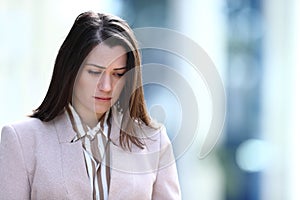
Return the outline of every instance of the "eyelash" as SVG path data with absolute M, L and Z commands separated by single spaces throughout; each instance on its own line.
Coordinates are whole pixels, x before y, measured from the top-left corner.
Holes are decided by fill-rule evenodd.
M 88 70 L 88 73 L 92 75 L 99 75 L 103 72 L 97 71 L 96 71 Z M 126 72 L 122 73 L 114 73 L 112 74 L 118 77 L 122 77 L 125 73 Z
M 115 73 L 113 74 L 119 77 L 122 77 L 125 73 L 126 72 L 122 73 Z
M 96 71 L 88 70 L 88 73 L 94 75 L 99 75 L 103 72 L 97 71 Z

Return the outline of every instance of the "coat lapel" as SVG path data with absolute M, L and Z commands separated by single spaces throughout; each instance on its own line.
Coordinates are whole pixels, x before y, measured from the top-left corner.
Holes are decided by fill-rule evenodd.
M 62 176 L 65 181 L 65 185 L 68 191 L 69 199 L 91 199 L 91 194 L 92 194 L 88 176 L 87 173 L 83 151 L 82 144 L 80 140 L 76 142 L 71 142 L 73 138 L 74 138 L 76 134 L 73 129 L 67 113 L 63 113 L 62 115 L 58 116 L 54 119 L 54 123 L 56 130 L 61 149 L 61 156 Z
M 109 195 L 109 199 L 121 199 L 125 197 L 129 199 L 142 199 L 136 197 L 145 195 L 142 189 L 138 188 L 141 182 L 146 183 L 151 187 L 155 179 L 155 171 L 158 161 L 158 152 L 153 149 L 153 144 L 157 144 L 158 135 L 154 134 L 155 138 L 151 133 L 151 139 L 146 148 L 142 150 L 137 147 L 133 146 L 133 152 L 124 151 L 123 149 L 119 147 L 119 138 L 120 124 L 116 121 L 112 120 L 111 139 L 113 143 L 110 144 L 111 162 L 109 164 L 111 168 L 111 178 Z M 68 199 L 92 199 L 92 194 L 86 168 L 84 155 L 83 152 L 81 140 L 73 143 L 71 142 L 76 134 L 74 131 L 70 120 L 66 113 L 63 114 L 55 118 L 54 122 L 61 150 L 61 157 L 62 175 L 65 182 L 65 186 L 68 191 Z M 151 197 L 151 191 L 145 193 L 150 195 L 149 200 Z M 153 153 L 147 151 L 152 149 Z M 141 181 L 136 180 L 141 179 Z
M 159 158 L 159 138 L 158 130 L 148 128 L 145 126 L 142 127 L 144 131 L 148 134 L 145 138 L 144 142 L 146 142 L 146 146 L 143 150 L 133 144 L 132 151 L 125 150 L 120 147 L 119 134 L 121 125 L 120 124 L 120 120 L 113 118 L 112 123 L 111 134 L 110 153 L 111 161 L 110 165 L 111 169 L 111 181 L 110 188 L 109 199 L 122 199 L 126 197 L 126 199 L 151 199 L 152 190 L 152 186 L 155 180 L 156 174 Z M 146 189 L 143 187 L 145 185 Z

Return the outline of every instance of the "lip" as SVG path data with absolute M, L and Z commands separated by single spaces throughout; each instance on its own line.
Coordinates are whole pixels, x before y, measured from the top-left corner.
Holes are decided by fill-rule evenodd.
M 94 98 L 98 101 L 111 101 L 112 97 L 100 97 L 94 96 Z

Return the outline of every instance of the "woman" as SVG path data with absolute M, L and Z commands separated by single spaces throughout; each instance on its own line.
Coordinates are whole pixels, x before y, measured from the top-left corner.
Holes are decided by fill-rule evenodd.
M 164 127 L 153 122 L 147 114 L 144 100 L 140 68 L 141 63 L 136 40 L 132 31 L 125 21 L 115 16 L 90 12 L 86 12 L 79 15 L 62 45 L 56 59 L 52 79 L 46 96 L 41 104 L 26 121 L 19 122 L 3 128 L 0 149 L 0 199 L 133 199 L 180 199 L 180 191 L 175 163 L 170 142 L 168 138 Z

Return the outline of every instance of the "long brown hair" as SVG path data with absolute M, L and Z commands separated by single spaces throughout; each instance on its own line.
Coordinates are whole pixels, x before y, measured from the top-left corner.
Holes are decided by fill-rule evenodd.
M 118 17 L 112 15 L 90 12 L 86 12 L 79 15 L 76 19 L 71 29 L 59 50 L 58 54 L 56 58 L 52 78 L 47 93 L 43 101 L 39 107 L 33 111 L 31 117 L 38 118 L 43 121 L 48 122 L 64 112 L 66 106 L 71 103 L 74 83 L 78 72 L 82 63 L 86 57 L 94 47 L 103 42 L 110 46 L 122 45 L 127 51 L 127 71 L 132 71 L 126 79 L 126 83 L 119 99 L 119 106 L 124 113 L 129 113 L 130 120 L 123 117 L 120 132 L 120 145 L 124 148 L 131 148 L 131 145 L 134 144 L 143 149 L 144 144 L 142 140 L 135 131 L 134 126 L 135 122 L 149 126 L 151 121 L 146 109 L 142 84 L 141 71 L 141 60 L 137 42 L 133 32 L 127 23 Z

